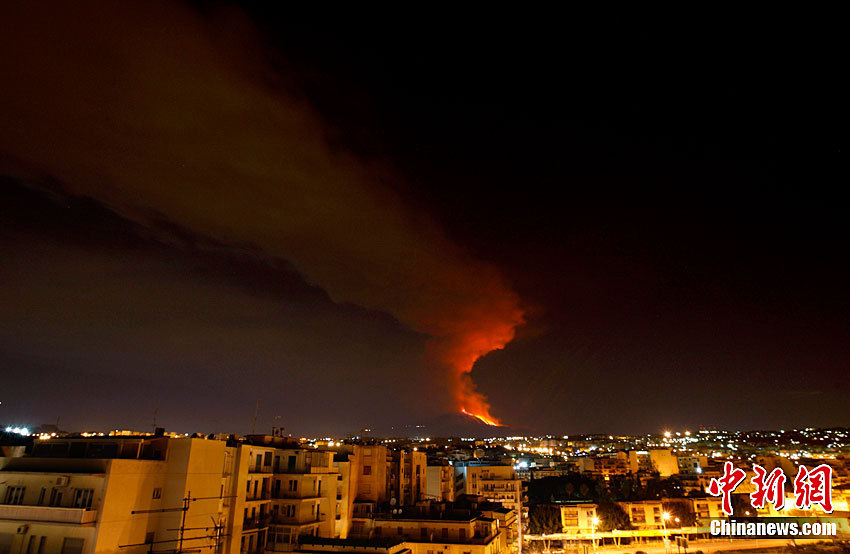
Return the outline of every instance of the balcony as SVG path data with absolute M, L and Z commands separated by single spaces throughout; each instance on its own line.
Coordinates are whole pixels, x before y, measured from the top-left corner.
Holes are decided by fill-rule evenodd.
M 277 499 L 306 500 L 315 500 L 323 498 L 316 493 L 311 491 L 289 491 L 281 490 L 272 496 L 272 498 Z
M 273 473 L 273 468 L 271 464 L 265 465 L 258 465 L 254 464 L 254 465 L 249 466 L 249 473 Z
M 36 522 L 62 523 L 75 525 L 92 524 L 97 520 L 97 511 L 78 508 L 67 508 L 43 506 L 8 505 L 0 505 L 0 519 Z
M 273 525 L 300 526 L 307 526 L 321 523 L 322 520 L 317 518 L 314 516 L 310 518 L 306 519 L 295 517 L 287 517 L 278 515 L 278 517 L 272 519 L 270 523 Z
M 262 516 L 260 517 L 249 518 L 243 520 L 243 530 L 248 530 L 259 529 L 267 527 L 270 519 L 269 516 Z
M 257 494 L 252 494 L 246 495 L 246 502 L 251 502 L 267 500 L 271 499 L 272 497 L 271 491 L 265 490 L 267 491 L 258 491 Z

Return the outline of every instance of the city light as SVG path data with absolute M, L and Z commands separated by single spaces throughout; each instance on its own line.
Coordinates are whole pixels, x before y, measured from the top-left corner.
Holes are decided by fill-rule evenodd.
M 16 434 L 24 436 L 29 435 L 29 429 L 25 427 L 15 427 L 9 426 L 5 428 L 5 432 L 10 433 Z

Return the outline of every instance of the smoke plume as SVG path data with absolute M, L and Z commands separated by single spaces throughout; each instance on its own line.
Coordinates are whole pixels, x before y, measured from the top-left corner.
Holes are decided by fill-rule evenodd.
M 0 10 L 0 127 L 0 151 L 18 166 L 50 175 L 74 193 L 95 197 L 126 217 L 142 222 L 151 217 L 164 217 L 198 233 L 232 245 L 251 244 L 270 256 L 289 259 L 307 279 L 325 288 L 333 299 L 387 312 L 415 330 L 430 336 L 428 351 L 449 387 L 452 407 L 493 425 L 497 423 L 484 396 L 476 390 L 469 373 L 478 358 L 509 343 L 524 317 L 518 299 L 492 266 L 475 261 L 450 242 L 429 219 L 409 208 L 378 182 L 394 177 L 387 168 L 377 168 L 328 145 L 319 119 L 307 103 L 275 86 L 275 74 L 263 63 L 264 52 L 245 18 L 233 13 L 225 25 L 202 18 L 186 6 L 161 3 L 6 3 Z

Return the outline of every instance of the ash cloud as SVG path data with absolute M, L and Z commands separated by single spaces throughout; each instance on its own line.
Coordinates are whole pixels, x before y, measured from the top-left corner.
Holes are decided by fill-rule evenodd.
M 486 400 L 476 389 L 469 375 L 477 358 L 508 343 L 524 319 L 520 301 L 495 268 L 475 260 L 451 243 L 429 219 L 414 211 L 378 183 L 398 177 L 385 167 L 376 167 L 328 145 L 321 122 L 307 102 L 279 87 L 278 77 L 264 63 L 264 52 L 247 20 L 237 12 L 204 19 L 184 5 L 157 3 L 77 3 L 71 4 L 7 4 L 0 8 L 0 70 L 4 85 L 0 89 L 0 151 L 10 160 L 6 173 L 26 171 L 49 174 L 74 194 L 91 196 L 139 223 L 161 216 L 199 234 L 228 244 L 257 246 L 265 255 L 288 259 L 309 280 L 325 289 L 333 299 L 387 312 L 413 329 L 430 337 L 429 351 L 435 363 L 435 377 L 447 383 L 446 405 L 496 424 Z

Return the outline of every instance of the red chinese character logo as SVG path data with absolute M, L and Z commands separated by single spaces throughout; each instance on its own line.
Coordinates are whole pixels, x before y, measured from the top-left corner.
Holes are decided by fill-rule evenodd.
M 784 506 L 785 501 L 784 486 L 786 477 L 780 468 L 774 468 L 768 476 L 767 472 L 764 468 L 757 464 L 753 464 L 755 475 L 750 481 L 755 485 L 756 490 L 750 494 L 752 507 L 759 509 L 764 508 L 766 502 L 772 503 L 776 510 L 781 510 Z
M 833 513 L 833 508 L 831 496 L 832 468 L 826 464 L 822 464 L 809 471 L 803 464 L 799 468 L 798 473 L 794 481 L 795 506 L 799 509 L 807 509 L 814 504 L 819 504 L 825 513 Z
M 731 462 L 727 461 L 724 465 L 724 475 L 720 478 L 712 478 L 708 488 L 708 493 L 714 496 L 723 496 L 722 505 L 722 509 L 727 515 L 732 516 L 731 494 L 744 479 L 746 474 L 743 470 L 735 468 Z

